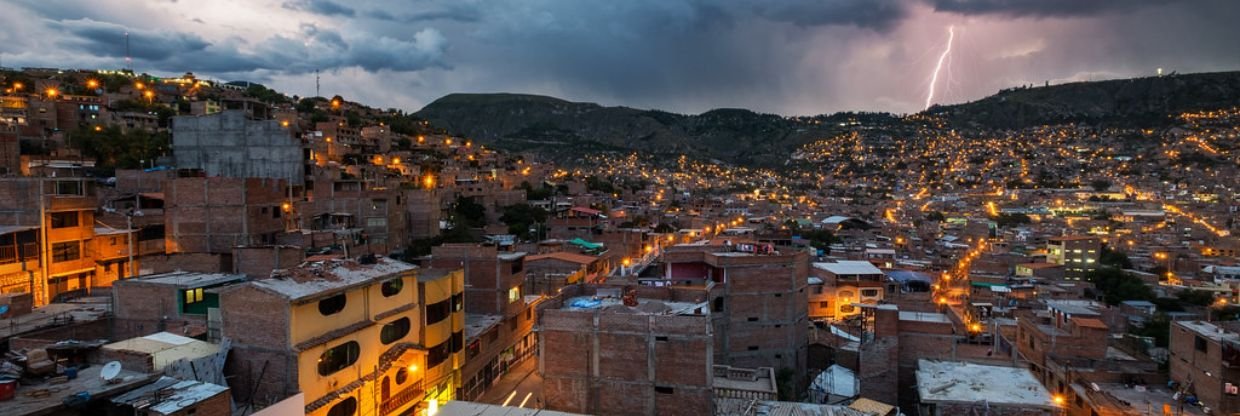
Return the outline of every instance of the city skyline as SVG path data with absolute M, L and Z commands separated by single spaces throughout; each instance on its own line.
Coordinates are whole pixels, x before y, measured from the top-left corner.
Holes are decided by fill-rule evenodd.
M 935 64 L 952 25 L 956 28 L 955 48 L 937 85 L 936 104 L 971 101 L 1012 86 L 1155 75 L 1159 69 L 1183 73 L 1228 70 L 1240 67 L 1240 48 L 1228 41 L 1238 34 L 1227 20 L 1240 6 L 1226 1 L 994 1 L 966 2 L 945 0 L 794 2 L 762 3 L 639 2 L 605 6 L 552 1 L 535 4 L 465 2 L 367 3 L 354 5 L 326 0 L 194 4 L 189 2 L 44 3 L 10 0 L 0 23 L 16 29 L 0 35 L 0 63 L 6 66 L 70 66 L 88 68 L 126 67 L 125 33 L 134 70 L 172 76 L 186 70 L 219 80 L 249 80 L 302 96 L 314 95 L 317 69 L 324 96 L 338 94 L 377 106 L 414 111 L 440 96 L 455 92 L 509 92 L 551 95 L 562 99 L 691 113 L 737 107 L 786 115 L 807 115 L 846 111 L 917 112 L 923 108 Z

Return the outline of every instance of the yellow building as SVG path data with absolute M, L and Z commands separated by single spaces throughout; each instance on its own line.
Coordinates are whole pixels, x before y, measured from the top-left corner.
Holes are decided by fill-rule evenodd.
M 231 341 L 230 365 L 238 402 L 264 406 L 301 392 L 305 396 L 305 414 L 334 416 L 416 414 L 453 398 L 459 383 L 459 369 L 463 363 L 463 274 L 458 271 L 419 270 L 416 266 L 382 257 L 358 259 L 331 259 L 306 263 L 296 268 L 276 271 L 271 277 L 221 289 L 222 337 Z

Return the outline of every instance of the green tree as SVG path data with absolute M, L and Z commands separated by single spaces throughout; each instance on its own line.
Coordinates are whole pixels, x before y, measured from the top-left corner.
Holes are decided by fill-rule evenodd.
M 1126 300 L 1153 300 L 1155 296 L 1151 288 L 1138 278 L 1119 269 L 1110 267 L 1103 267 L 1087 274 L 1086 279 L 1094 284 L 1098 291 L 1102 292 L 1105 302 L 1110 305 L 1116 305 Z
M 169 137 L 167 133 L 152 133 L 142 130 L 132 130 L 124 133 L 119 127 L 109 127 L 98 131 L 91 129 L 78 130 L 70 134 L 69 143 L 80 150 L 85 155 L 95 158 L 100 168 L 109 169 L 133 169 L 142 167 L 142 161 L 151 161 L 163 154 L 169 147 Z
M 523 239 L 528 240 L 532 238 L 531 227 L 535 224 L 545 222 L 547 217 L 547 212 L 541 208 L 536 207 L 526 204 L 516 204 L 505 207 L 499 220 L 508 225 L 509 233 L 514 234 Z
M 454 226 L 459 227 L 478 228 L 486 225 L 485 215 L 486 209 L 471 198 L 463 197 L 458 197 L 453 206 L 453 210 L 451 215 Z

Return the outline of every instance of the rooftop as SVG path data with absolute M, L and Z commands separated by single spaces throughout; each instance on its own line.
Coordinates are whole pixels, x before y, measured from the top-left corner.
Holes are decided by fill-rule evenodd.
M 1099 310 L 1105 307 L 1097 302 L 1086 300 L 1049 300 L 1045 302 L 1050 310 L 1074 316 L 1100 316 Z
M 153 383 L 133 390 L 112 399 L 112 403 L 121 404 L 165 415 L 172 414 L 228 391 L 228 387 L 197 381 L 185 381 L 169 377 L 162 377 Z
M 709 314 L 709 306 L 705 303 L 675 302 L 643 298 L 637 298 L 638 305 L 634 307 L 624 305 L 622 299 L 616 296 L 605 296 L 601 294 L 594 296 L 578 296 L 566 300 L 562 309 L 575 311 L 588 310 L 600 310 L 612 313 L 623 313 L 653 315 L 704 315 Z
M 724 415 L 741 415 L 745 416 L 756 415 L 779 416 L 869 416 L 869 414 L 843 406 L 794 402 L 757 400 L 732 398 L 714 398 L 715 414 Z
M 1055 409 L 1050 393 L 1028 370 L 1023 368 L 981 365 L 972 363 L 921 359 L 916 372 L 918 395 L 923 402 L 949 402 L 970 403 L 985 402 L 991 405 L 1004 405 L 1050 409 Z
M 467 341 L 473 339 L 499 324 L 504 318 L 499 315 L 473 314 L 466 314 L 465 323 L 465 337 Z
M 908 321 L 915 321 L 937 323 L 951 323 L 950 319 L 945 314 L 939 313 L 918 312 L 908 311 L 899 311 L 899 320 Z
M 128 339 L 104 345 L 103 349 L 118 351 L 126 351 L 152 355 L 154 370 L 159 371 L 166 365 L 182 358 L 194 359 L 213 355 L 219 352 L 219 345 L 214 344 L 166 332 L 160 332 L 145 336 Z
M 367 284 L 382 278 L 389 278 L 401 273 L 417 269 L 417 266 L 377 255 L 373 264 L 367 264 L 351 259 L 342 259 L 307 262 L 293 268 L 273 271 L 272 278 L 253 281 L 253 285 L 280 295 L 291 301 L 297 301 L 338 292 L 353 287 Z
M 1203 337 L 1208 338 L 1214 341 L 1221 341 L 1225 340 L 1240 341 L 1240 333 L 1233 332 L 1214 324 L 1210 322 L 1196 321 L 1176 321 L 1175 324 L 1179 325 Z
M 883 274 L 881 270 L 868 261 L 859 261 L 841 260 L 833 263 L 825 262 L 816 262 L 812 264 L 814 268 L 822 270 L 838 275 L 879 275 Z
M 508 406 L 502 406 L 473 402 L 452 400 L 448 402 L 439 408 L 438 415 L 449 416 L 562 416 L 580 416 L 580 414 L 563 412 L 541 409 L 527 408 Z
M 773 369 L 769 367 L 751 368 L 740 368 L 723 365 L 713 365 L 713 388 L 720 388 L 747 391 L 777 393 L 778 388 L 776 382 Z
M 213 286 L 225 283 L 241 281 L 245 280 L 246 276 L 242 274 L 204 273 L 191 272 L 178 271 L 174 272 L 142 276 L 131 281 L 154 284 L 175 286 L 179 288 L 193 288 Z
M 541 254 L 528 256 L 525 262 L 530 262 L 547 259 L 552 259 L 581 264 L 589 264 L 599 260 L 598 257 L 575 253 L 565 252 L 553 252 L 551 253 Z
M 112 383 L 105 382 L 100 376 L 103 365 L 93 365 L 79 370 L 77 377 L 60 384 L 19 385 L 14 399 L 4 402 L 1 407 L 5 416 L 15 416 L 41 414 L 51 414 L 67 408 L 65 400 L 81 392 L 87 392 L 92 399 L 109 397 L 129 390 L 153 380 L 156 376 L 127 370 L 122 370 Z

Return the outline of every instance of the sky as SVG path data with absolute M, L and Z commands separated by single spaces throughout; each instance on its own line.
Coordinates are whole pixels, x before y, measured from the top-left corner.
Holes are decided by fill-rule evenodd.
M 932 102 L 946 104 L 975 100 L 1012 86 L 1154 75 L 1159 68 L 1180 73 L 1240 70 L 1240 0 L 384 0 L 362 1 L 336 0 L 0 0 L 0 66 L 104 69 L 131 68 L 155 75 L 177 75 L 189 71 L 207 79 L 256 81 L 291 95 L 314 96 L 317 69 L 321 96 L 337 95 L 376 107 L 415 111 L 437 98 L 453 92 L 505 92 L 543 94 L 576 101 L 693 113 L 719 108 L 743 108 L 784 115 L 809 115 L 846 111 L 916 112 L 924 109 L 933 72 L 947 44 L 949 26 L 955 31 L 951 52 L 944 58 Z M 126 64 L 125 33 L 132 63 Z

